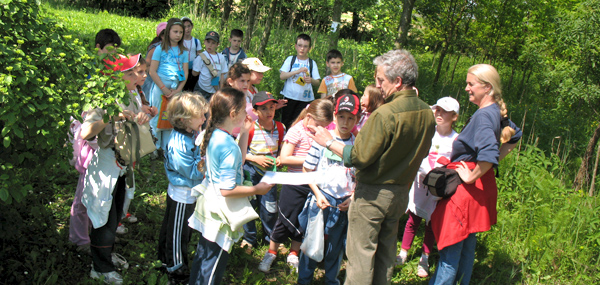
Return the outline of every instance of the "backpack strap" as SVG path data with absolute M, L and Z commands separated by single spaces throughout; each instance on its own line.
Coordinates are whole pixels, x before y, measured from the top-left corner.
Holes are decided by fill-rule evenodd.
M 290 67 L 288 71 L 289 72 L 291 72 L 293 65 L 296 60 L 297 56 L 295 55 L 293 55 L 290 63 Z
M 307 58 L 309 59 L 309 68 L 310 76 L 312 79 L 313 64 L 313 60 L 311 58 Z
M 284 135 L 284 128 L 282 123 L 278 121 L 276 121 L 276 128 L 277 126 L 279 140 L 278 141 L 278 150 L 280 150 L 280 149 Z
M 209 71 L 213 77 L 217 77 L 218 75 L 218 71 L 216 71 L 212 63 L 206 56 L 203 51 L 199 56 L 200 56 L 204 63 L 207 67 L 209 70 Z

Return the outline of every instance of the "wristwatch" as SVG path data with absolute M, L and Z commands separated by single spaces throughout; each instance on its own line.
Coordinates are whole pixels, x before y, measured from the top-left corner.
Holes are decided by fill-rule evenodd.
M 336 139 L 332 139 L 328 140 L 325 144 L 326 148 L 329 149 L 330 149 L 330 147 L 335 140 Z

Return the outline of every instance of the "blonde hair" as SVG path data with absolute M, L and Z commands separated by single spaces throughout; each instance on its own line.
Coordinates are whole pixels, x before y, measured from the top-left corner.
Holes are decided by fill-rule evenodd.
M 167 106 L 167 116 L 169 121 L 173 127 L 181 129 L 187 129 L 189 122 L 192 118 L 196 118 L 200 116 L 204 116 L 208 107 L 206 100 L 203 96 L 188 92 L 182 92 L 184 93 L 179 93 L 172 97 Z
M 309 113 L 313 119 L 317 121 L 324 122 L 333 122 L 333 117 L 334 107 L 332 101 L 329 99 L 322 99 L 324 98 L 315 100 L 308 105 L 309 106 L 302 111 L 293 123 L 292 126 L 303 120 Z
M 491 65 L 487 64 L 479 64 L 471 66 L 468 70 L 468 73 L 472 74 L 476 77 L 478 82 L 482 84 L 490 86 L 490 92 L 488 95 L 493 97 L 494 101 L 497 103 L 500 108 L 501 117 L 503 118 L 507 117 L 508 112 L 505 103 L 502 98 L 501 83 L 499 74 L 495 68 Z M 515 134 L 515 130 L 512 127 L 508 126 L 501 129 L 501 135 L 500 139 L 501 143 L 505 143 L 509 141 L 511 137 Z

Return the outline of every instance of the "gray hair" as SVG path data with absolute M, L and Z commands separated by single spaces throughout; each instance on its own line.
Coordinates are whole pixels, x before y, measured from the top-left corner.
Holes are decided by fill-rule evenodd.
M 377 57 L 373 60 L 373 64 L 377 66 L 385 66 L 385 75 L 389 81 L 393 81 L 399 76 L 402 80 L 402 85 L 409 86 L 414 86 L 418 77 L 418 66 L 414 58 L 409 51 L 397 49 L 399 50 L 392 50 L 382 55 Z

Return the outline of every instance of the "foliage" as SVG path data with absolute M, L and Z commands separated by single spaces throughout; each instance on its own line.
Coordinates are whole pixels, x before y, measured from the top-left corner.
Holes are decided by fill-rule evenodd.
M 112 79 L 116 75 L 97 73 L 105 66 L 93 64 L 101 61 L 89 50 L 59 22 L 43 17 L 36 2 L 23 0 L 10 2 L 1 6 L 0 36 L 2 43 L 0 47 L 1 58 L 0 81 L 0 123 L 2 142 L 0 146 L 0 166 L 2 174 L 0 178 L 0 201 L 10 203 L 13 199 L 19 201 L 41 181 L 48 169 L 66 167 L 65 159 L 70 148 L 65 148 L 71 117 L 79 117 L 83 107 L 102 107 L 108 110 L 107 116 L 117 114 L 119 110 L 114 102 L 127 102 L 128 98 L 124 82 Z
M 53 4 L 62 6 L 75 7 L 83 9 L 96 9 L 107 10 L 121 15 L 157 19 L 162 18 L 170 9 L 170 0 L 73 0 L 50 0 Z

